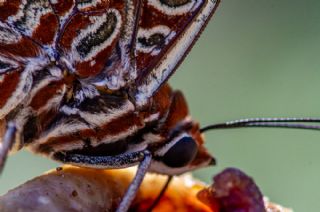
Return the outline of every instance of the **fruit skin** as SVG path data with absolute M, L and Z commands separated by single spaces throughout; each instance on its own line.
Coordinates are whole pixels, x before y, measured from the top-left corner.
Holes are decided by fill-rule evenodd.
M 50 171 L 23 184 L 0 197 L 0 212 L 19 211 L 27 212 L 36 211 L 56 212 L 59 211 L 114 211 L 117 207 L 123 195 L 134 176 L 136 169 L 134 168 L 111 170 L 101 170 L 77 167 L 68 165 Z M 174 177 L 167 191 L 157 206 L 153 211 L 157 212 L 164 211 L 184 211 L 213 212 L 209 207 L 197 199 L 196 195 L 200 190 L 205 188 L 205 184 L 192 178 L 191 175 L 184 175 L 179 177 Z M 167 178 L 166 176 L 154 174 L 147 174 L 129 211 L 146 211 L 152 203 L 159 193 Z
M 27 182 L 12 190 L 0 197 L 0 212 L 23 211 L 23 212 L 44 211 L 49 212 L 66 211 L 114 211 L 117 207 L 123 195 L 134 176 L 136 169 L 134 168 L 111 170 L 101 170 L 85 168 L 81 168 L 67 165 L 48 172 Z M 174 177 L 163 197 L 153 211 L 155 212 L 168 211 L 182 212 L 186 211 L 195 212 L 220 212 L 239 211 L 243 212 L 260 211 L 265 211 L 265 207 L 271 212 L 291 212 L 291 210 L 287 209 L 263 199 L 261 192 L 252 179 L 240 170 L 233 168 L 229 168 L 214 177 L 214 183 L 209 187 L 203 183 L 193 178 L 189 173 L 178 177 Z M 167 178 L 166 176 L 155 174 L 147 174 L 130 209 L 131 212 L 139 211 L 147 211 L 159 193 Z

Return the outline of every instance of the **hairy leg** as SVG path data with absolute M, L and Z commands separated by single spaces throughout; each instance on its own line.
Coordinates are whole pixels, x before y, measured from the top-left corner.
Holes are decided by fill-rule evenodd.
M 128 211 L 129 208 L 138 191 L 141 184 L 144 178 L 151 163 L 152 157 L 152 156 L 149 151 L 144 151 L 144 158 L 141 162 L 139 166 L 136 174 L 134 179 L 131 183 L 117 210 L 117 212 L 123 212 Z

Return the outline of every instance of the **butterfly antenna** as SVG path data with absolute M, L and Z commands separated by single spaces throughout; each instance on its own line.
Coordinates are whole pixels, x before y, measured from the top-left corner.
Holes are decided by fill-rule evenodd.
M 251 118 L 247 119 L 243 119 L 221 123 L 210 125 L 207 126 L 200 129 L 201 133 L 205 132 L 209 130 L 220 129 L 240 128 L 253 127 L 258 127 L 279 128 L 284 128 L 303 129 L 320 130 L 320 124 L 317 125 L 317 123 L 320 123 L 320 118 Z

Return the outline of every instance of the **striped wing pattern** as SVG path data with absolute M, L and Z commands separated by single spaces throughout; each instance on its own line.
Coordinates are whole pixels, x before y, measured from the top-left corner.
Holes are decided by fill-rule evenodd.
M 14 120 L 18 125 L 18 140 L 34 151 L 49 155 L 57 151 L 68 150 L 91 149 L 91 154 L 103 154 L 93 147 L 100 145 L 99 151 L 112 155 L 127 151 L 129 147 L 126 142 L 130 136 L 135 135 L 165 114 L 164 108 L 169 107 L 172 94 L 164 84 L 184 58 L 217 6 L 218 1 L 208 0 L 6 0 L 0 2 L 0 120 Z M 151 102 L 158 102 L 156 108 L 150 108 Z M 142 148 L 141 144 L 133 148 Z M 160 97 L 156 92 L 165 95 Z

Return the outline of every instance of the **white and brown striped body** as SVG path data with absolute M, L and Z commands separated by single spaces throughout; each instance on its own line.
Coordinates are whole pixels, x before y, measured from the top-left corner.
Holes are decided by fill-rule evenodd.
M 26 147 L 32 151 L 59 160 L 55 155 L 59 153 L 73 153 L 98 156 L 103 155 L 111 156 L 123 153 L 149 149 L 153 154 L 154 160 L 150 170 L 167 174 L 175 174 L 209 164 L 211 158 L 204 148 L 198 125 L 189 118 L 186 104 L 181 93 L 172 91 L 165 82 L 184 58 L 217 6 L 217 1 L 205 0 L 90 0 L 7 0 L 0 3 L 0 120 L 2 125 L 9 121 L 14 121 L 17 125 L 17 135 L 16 150 Z M 192 136 L 197 142 L 199 151 L 195 160 L 188 167 L 169 169 L 158 160 L 183 135 Z M 85 166 L 89 164 L 77 164 Z

